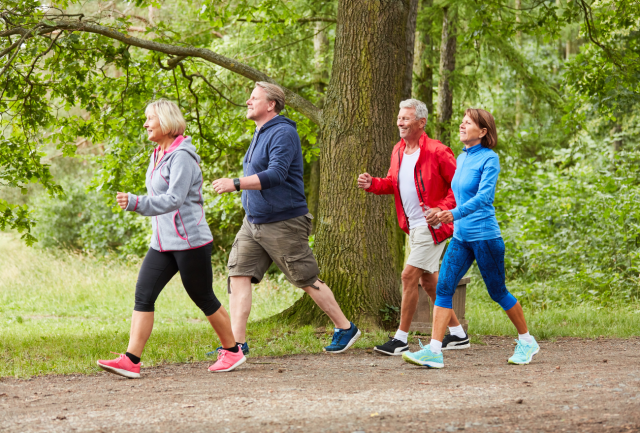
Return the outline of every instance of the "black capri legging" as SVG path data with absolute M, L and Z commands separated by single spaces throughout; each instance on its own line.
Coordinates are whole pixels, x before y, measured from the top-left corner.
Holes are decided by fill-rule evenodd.
M 213 243 L 192 250 L 160 252 L 150 248 L 145 257 L 140 270 L 136 286 L 134 311 L 145 312 L 153 312 L 155 302 L 161 292 L 175 274 L 179 271 L 184 286 L 189 296 L 207 317 L 213 314 L 222 306 L 212 290 L 213 277 L 211 265 L 211 258 Z

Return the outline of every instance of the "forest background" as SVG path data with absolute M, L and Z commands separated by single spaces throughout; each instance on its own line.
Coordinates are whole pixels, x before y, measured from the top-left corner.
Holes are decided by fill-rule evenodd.
M 93 22 L 137 38 L 188 47 L 202 47 L 258 69 L 322 109 L 332 77 L 340 4 L 336 1 L 284 0 L 129 1 L 42 2 L 2 0 L 3 38 L 1 43 L 0 104 L 2 131 L 0 147 L 0 225 L 21 233 L 23 241 L 38 248 L 78 252 L 99 259 L 137 263 L 147 250 L 150 231 L 149 220 L 115 207 L 115 191 L 144 192 L 144 175 L 151 149 L 143 129 L 145 104 L 163 96 L 180 104 L 200 155 L 206 185 L 216 178 L 241 176 L 243 156 L 255 126 L 245 119 L 244 103 L 254 85 L 247 78 L 200 58 L 168 55 L 122 43 L 104 35 L 64 28 L 57 18 Z M 427 102 L 430 114 L 426 132 L 460 153 L 456 129 L 467 106 L 492 111 L 497 121 L 502 170 L 494 204 L 507 247 L 507 272 L 510 288 L 526 307 L 539 310 L 587 305 L 602 309 L 611 306 L 637 312 L 640 292 L 640 7 L 639 1 L 538 0 L 406 0 L 415 27 L 410 95 Z M 283 114 L 297 121 L 305 159 L 305 182 L 311 212 L 316 214 L 327 176 L 338 167 L 322 166 L 321 127 L 303 109 L 288 107 Z M 207 221 L 215 237 L 214 266 L 223 271 L 230 246 L 244 216 L 238 194 L 216 195 L 208 185 L 204 190 Z M 395 140 L 388 141 L 383 159 L 387 162 Z M 379 320 L 393 312 L 394 303 L 390 300 Z M 270 269 L 271 278 L 283 280 L 276 268 Z M 361 31 L 377 31 L 366 22 Z M 356 173 L 349 173 L 355 193 Z M 388 101 L 395 113 L 398 101 Z M 384 177 L 386 170 L 371 174 Z

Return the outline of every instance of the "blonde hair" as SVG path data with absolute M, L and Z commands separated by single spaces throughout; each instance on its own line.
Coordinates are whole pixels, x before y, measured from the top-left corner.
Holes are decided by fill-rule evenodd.
M 161 126 L 162 133 L 172 136 L 178 136 L 183 134 L 186 128 L 186 122 L 179 107 L 173 102 L 163 98 L 161 98 L 147 105 L 145 111 L 145 115 L 148 117 L 155 114 L 158 118 Z
M 275 101 L 275 112 L 280 113 L 284 109 L 285 105 L 285 94 L 283 90 L 280 86 L 266 82 L 256 82 L 255 86 L 264 89 L 268 101 Z

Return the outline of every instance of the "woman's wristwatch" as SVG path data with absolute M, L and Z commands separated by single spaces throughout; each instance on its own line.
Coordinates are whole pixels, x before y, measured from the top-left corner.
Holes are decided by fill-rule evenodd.
M 236 191 L 240 191 L 240 182 L 239 178 L 234 178 L 233 181 Z

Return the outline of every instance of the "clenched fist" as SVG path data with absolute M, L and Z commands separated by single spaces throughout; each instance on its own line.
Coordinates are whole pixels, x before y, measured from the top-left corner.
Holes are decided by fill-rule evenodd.
M 358 180 L 358 187 L 363 189 L 367 189 L 371 187 L 372 183 L 372 177 L 369 173 L 364 173 L 359 175 Z
M 128 193 L 121 192 L 117 192 L 117 202 L 120 207 L 124 210 L 127 208 L 129 199 Z

